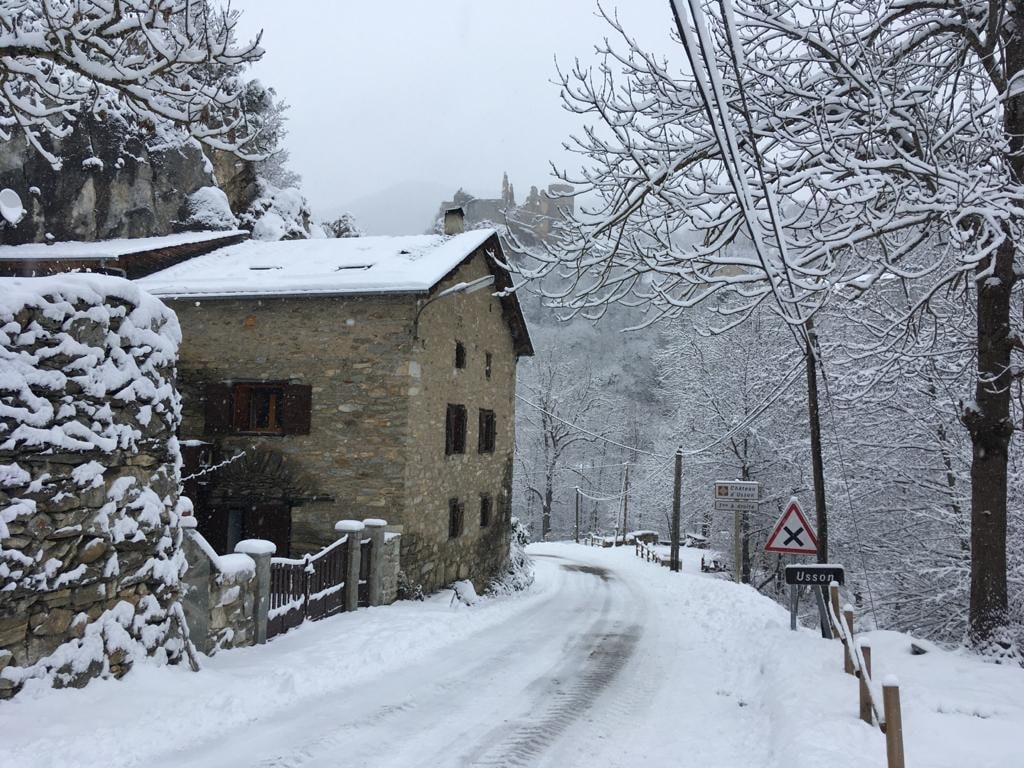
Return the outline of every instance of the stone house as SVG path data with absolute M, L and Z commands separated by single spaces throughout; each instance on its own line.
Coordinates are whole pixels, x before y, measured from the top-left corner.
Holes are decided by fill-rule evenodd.
M 481 230 L 458 234 L 248 243 L 231 246 L 181 263 L 137 281 L 176 310 L 183 332 L 178 378 L 183 400 L 182 438 L 186 457 L 186 493 L 194 500 L 200 530 L 219 551 L 229 552 L 240 538 L 264 538 L 277 542 L 279 554 L 295 556 L 316 550 L 335 539 L 334 523 L 341 518 L 384 517 L 402 532 L 401 564 L 410 585 L 432 589 L 461 577 L 480 584 L 496 572 L 507 554 L 514 445 L 514 389 L 518 357 L 532 354 L 531 341 L 515 294 L 501 294 L 512 285 L 495 231 Z

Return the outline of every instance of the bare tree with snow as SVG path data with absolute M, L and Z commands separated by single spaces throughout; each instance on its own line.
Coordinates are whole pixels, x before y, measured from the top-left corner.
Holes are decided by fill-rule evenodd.
M 257 41 L 241 45 L 234 41 L 238 12 L 219 8 L 206 0 L 10 0 L 0 5 L 0 140 L 7 141 L 19 133 L 56 168 L 62 162 L 55 143 L 69 135 L 82 113 L 128 115 L 130 121 L 155 133 L 170 125 L 211 147 L 247 155 L 260 127 L 250 121 L 242 103 L 246 84 L 236 76 L 239 68 L 263 56 Z

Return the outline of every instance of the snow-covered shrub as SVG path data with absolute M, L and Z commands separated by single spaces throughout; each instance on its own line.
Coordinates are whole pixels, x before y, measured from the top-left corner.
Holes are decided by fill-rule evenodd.
M 247 211 L 239 217 L 240 227 L 251 230 L 253 239 L 273 241 L 311 238 L 311 212 L 307 200 L 297 188 L 279 188 L 262 179 L 259 182 L 259 194 Z
M 513 517 L 511 521 L 510 546 L 508 558 L 500 573 L 488 586 L 486 590 L 488 594 L 503 595 L 511 594 L 528 589 L 534 583 L 534 573 L 532 561 L 525 551 L 527 546 L 530 542 L 529 530 L 523 525 L 518 518 Z
M 411 600 L 424 601 L 423 584 L 411 582 L 404 570 L 399 570 L 397 580 L 397 599 L 402 600 Z
M 189 195 L 185 203 L 186 215 L 182 223 L 183 227 L 188 230 L 231 230 L 237 227 L 238 221 L 232 212 L 227 196 L 223 190 L 214 186 L 207 186 L 201 188 Z
M 179 448 L 174 434 L 180 420 L 180 400 L 173 381 L 180 330 L 175 315 L 167 307 L 126 280 L 98 275 L 62 275 L 54 278 L 0 278 L 0 699 L 14 694 L 29 680 L 40 679 L 58 686 L 81 685 L 96 676 L 121 676 L 139 659 L 150 655 L 163 662 L 177 662 L 186 648 L 184 621 L 178 597 L 184 567 L 179 520 Z
M 342 238 L 359 237 L 365 234 L 354 217 L 350 212 L 346 212 L 335 218 L 321 224 L 328 237 L 335 238 Z

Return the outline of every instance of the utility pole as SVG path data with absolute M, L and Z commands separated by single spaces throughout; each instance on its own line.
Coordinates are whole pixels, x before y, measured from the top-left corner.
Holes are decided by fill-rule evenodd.
M 580 540 L 580 525 L 581 503 L 581 494 L 579 486 L 576 486 L 575 491 L 575 542 L 578 544 Z
M 681 488 L 682 449 L 680 445 L 676 452 L 675 458 L 673 501 L 672 518 L 670 535 L 671 539 L 670 558 L 670 567 L 672 571 L 679 572 L 681 568 L 679 551 L 680 547 Z
M 626 533 L 628 529 L 628 514 L 629 492 L 629 470 L 630 466 L 628 462 L 625 465 L 624 493 L 623 504 L 623 511 L 622 544 L 626 545 Z
M 818 549 L 818 563 L 828 563 L 828 530 L 821 439 L 820 413 L 817 381 L 818 345 L 812 319 L 808 318 L 804 323 L 806 342 L 806 364 L 812 472 L 815 500 Z

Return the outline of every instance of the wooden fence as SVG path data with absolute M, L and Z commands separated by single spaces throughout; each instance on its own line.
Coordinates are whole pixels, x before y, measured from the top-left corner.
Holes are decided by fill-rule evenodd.
M 267 637 L 273 637 L 301 624 L 307 619 L 316 621 L 330 616 L 345 610 L 345 586 L 348 567 L 347 534 L 314 555 L 308 555 L 301 559 L 281 558 L 272 558 L 270 572 L 270 604 L 268 614 Z M 368 574 L 370 552 L 364 543 L 365 568 Z M 364 566 L 361 561 L 361 573 Z
M 893 676 L 888 676 L 881 683 L 879 697 L 879 687 L 872 677 L 870 644 L 865 640 L 856 643 L 853 630 L 854 616 L 852 607 L 846 604 L 840 612 L 839 584 L 833 581 L 829 587 L 828 613 L 833 636 L 841 641 L 844 649 L 844 671 L 859 678 L 859 713 L 862 720 L 869 724 L 875 723 L 886 737 L 887 768 L 905 768 L 901 706 L 898 680 Z

